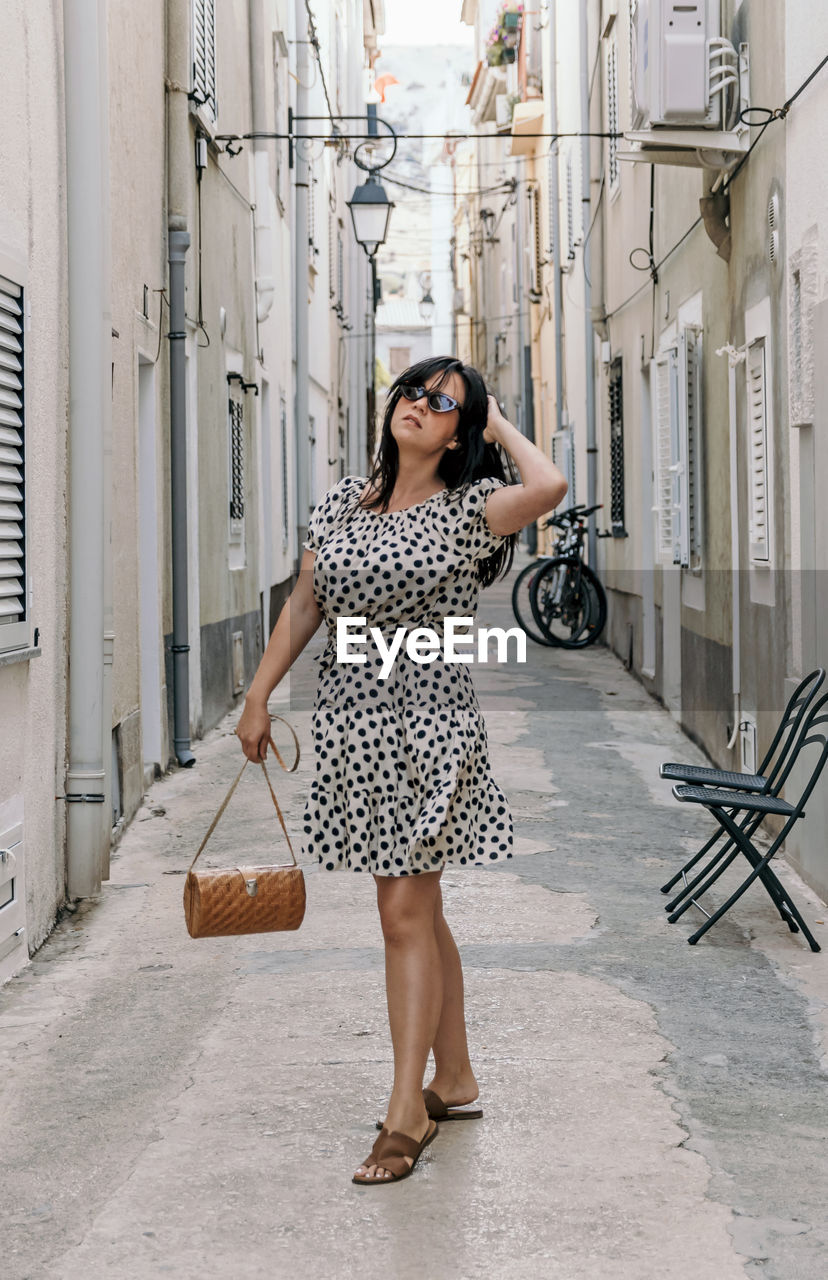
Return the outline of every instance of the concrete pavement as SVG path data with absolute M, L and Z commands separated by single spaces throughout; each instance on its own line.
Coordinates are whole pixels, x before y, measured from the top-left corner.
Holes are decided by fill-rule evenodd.
M 698 914 L 669 926 L 658 886 L 707 829 L 703 817 L 677 805 L 656 775 L 660 759 L 703 759 L 610 653 L 545 651 L 529 643 L 526 667 L 472 668 L 487 721 L 495 775 L 510 797 L 516 822 L 517 857 L 498 867 L 444 875 L 446 907 L 464 957 L 471 1044 L 486 1115 L 482 1121 L 445 1125 L 409 1181 L 379 1190 L 355 1187 L 349 1177 L 373 1144 L 391 1077 L 380 932 L 371 878 L 307 868 L 307 918 L 297 934 L 192 941 L 186 933 L 181 905 L 182 874 L 241 760 L 231 716 L 196 749 L 197 765 L 156 782 L 120 846 L 101 898 L 66 917 L 26 971 L 0 991 L 0 1174 L 4 1280 L 136 1280 L 169 1274 L 188 1280 L 361 1276 L 582 1280 L 821 1280 L 826 1270 L 825 1155 L 826 953 L 812 955 L 755 888 L 695 949 L 685 945 Z M 215 863 L 251 850 L 278 858 L 284 846 L 262 779 L 251 764 L 209 850 Z M 270 768 L 299 854 L 300 816 L 313 765 L 309 729 L 315 641 L 292 674 L 290 702 L 271 704 L 294 723 L 305 751 L 296 774 Z M 485 592 L 478 621 L 510 625 L 509 581 Z M 828 935 L 824 906 L 783 867 L 814 933 Z

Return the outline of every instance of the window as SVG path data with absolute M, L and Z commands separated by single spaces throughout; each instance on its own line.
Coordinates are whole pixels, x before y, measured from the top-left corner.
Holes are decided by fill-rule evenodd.
M 766 391 L 765 338 L 760 338 L 749 345 L 747 353 L 747 411 L 749 490 L 749 538 L 751 559 L 767 563 L 770 559 L 768 495 L 768 431 Z
M 607 131 L 611 134 L 618 134 L 618 94 L 617 49 L 614 33 L 607 41 L 606 68 L 607 102 Z M 619 178 L 618 141 L 617 137 L 609 137 L 608 142 L 608 174 L 610 189 L 616 186 Z
M 555 251 L 554 222 L 555 211 L 554 206 L 556 195 L 555 170 L 554 166 L 558 165 L 558 155 L 556 147 L 548 153 L 547 168 L 548 199 L 547 203 L 548 221 L 548 238 L 547 257 L 552 261 Z
M 552 459 L 555 465 L 561 470 L 568 484 L 566 500 L 568 506 L 576 505 L 575 461 L 573 428 L 571 426 L 552 434 L 551 438 L 552 448 Z
M 192 79 L 193 90 L 203 102 L 201 109 L 205 112 L 210 120 L 215 121 L 217 117 L 216 84 L 216 33 L 215 0 L 193 0 L 192 21 L 193 74 Z
M 656 359 L 655 414 L 656 443 L 655 449 L 659 552 L 665 560 L 699 570 L 701 558 L 701 447 L 702 435 L 701 412 L 701 367 L 702 345 L 701 330 L 694 326 L 684 326 L 676 340 Z
M 389 347 L 389 368 L 392 376 L 396 377 L 411 365 L 411 347 Z
M 22 287 L 0 275 L 0 651 L 26 647 L 29 643 L 29 623 L 26 598 L 26 543 L 24 393 L 24 296 Z
M 282 542 L 286 546 L 289 540 L 289 520 L 288 447 L 287 434 L 288 430 L 287 419 L 287 406 L 284 394 L 280 398 L 281 465 Z
M 609 384 L 610 469 L 611 519 L 612 532 L 614 536 L 625 536 L 624 475 L 623 409 L 622 359 L 618 356 L 610 365 Z
M 274 107 L 275 133 L 285 133 L 285 103 L 287 98 L 285 78 L 287 69 L 287 44 L 282 30 L 273 34 L 274 49 L 273 53 Z M 274 143 L 275 155 L 275 192 L 280 213 L 284 217 L 286 210 L 284 183 L 285 155 L 287 144 L 286 139 L 276 139 Z
M 543 282 L 542 274 L 543 258 L 541 239 L 541 224 L 540 193 L 537 185 L 532 184 L 527 187 L 527 195 L 529 203 L 529 245 L 530 253 L 529 296 L 532 301 L 538 301 L 542 298 Z

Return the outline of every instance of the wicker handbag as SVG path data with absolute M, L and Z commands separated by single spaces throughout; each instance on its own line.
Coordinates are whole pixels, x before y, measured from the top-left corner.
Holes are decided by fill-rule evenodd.
M 281 811 L 264 763 L 260 762 L 292 859 L 292 865 L 241 865 L 229 868 L 194 871 L 194 867 L 223 814 L 250 760 L 246 759 L 210 826 L 188 870 L 183 895 L 185 916 L 188 932 L 192 938 L 240 935 L 255 933 L 298 929 L 304 917 L 306 897 L 303 872 L 297 863 Z M 291 773 L 298 766 L 300 755 L 298 738 L 286 720 L 296 746 L 296 758 L 290 769 L 286 766 L 272 738 L 269 742 L 282 768 Z

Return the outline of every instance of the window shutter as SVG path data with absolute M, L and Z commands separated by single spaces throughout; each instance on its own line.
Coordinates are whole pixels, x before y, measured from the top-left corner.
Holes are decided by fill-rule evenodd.
M 217 117 L 216 84 L 216 37 L 215 0 L 193 0 L 193 89 L 201 99 L 206 99 L 203 108 L 214 121 Z
M 767 412 L 765 382 L 765 338 L 760 338 L 748 347 L 747 364 L 749 499 L 749 530 L 750 552 L 752 559 L 767 562 L 770 558 L 770 548 L 768 528 L 768 457 Z
M 607 51 L 607 131 L 615 135 L 618 131 L 618 87 L 617 64 L 617 48 L 614 35 L 608 40 Z M 619 172 L 619 164 L 617 155 L 618 147 L 618 139 L 611 136 L 608 140 L 608 172 L 610 188 L 618 182 Z
M 568 505 L 575 505 L 577 500 L 575 494 L 575 465 L 573 427 L 568 427 L 553 434 L 551 438 L 552 448 L 552 459 L 554 463 L 562 472 L 567 482 L 568 488 L 566 499 Z
M 28 642 L 28 623 L 26 607 L 25 507 L 24 470 L 24 332 L 23 289 L 0 276 L 0 649 L 24 647 Z
M 533 300 L 540 300 L 543 291 L 542 268 L 543 256 L 541 240 L 539 188 L 533 184 L 526 189 L 529 202 L 530 230 L 529 240 L 530 256 L 530 270 L 529 293 Z
M 677 355 L 675 347 L 671 347 L 658 356 L 655 363 L 655 381 L 656 391 L 655 416 L 656 438 L 655 444 L 657 513 L 658 517 L 658 546 L 661 557 L 674 561 L 676 548 L 675 541 L 676 525 L 674 500 L 676 451 L 674 443 L 674 424 L 676 416 L 676 372 Z
M 548 242 L 547 257 L 552 260 L 555 252 L 554 231 L 554 213 L 553 202 L 555 198 L 555 171 L 554 166 L 558 165 L 558 156 L 557 151 L 550 151 L 548 155 L 547 168 L 548 198 L 547 202 L 548 220 Z
M 285 398 L 281 395 L 280 400 L 281 466 L 282 529 L 283 544 L 287 545 L 289 538 L 289 496 L 288 475 L 287 406 Z
M 231 398 L 229 402 L 230 426 L 230 452 L 231 456 L 230 479 L 230 517 L 232 522 L 240 522 L 244 516 L 244 424 L 243 403 L 239 400 Z
M 624 480 L 623 408 L 622 361 L 620 356 L 611 362 L 609 379 L 610 470 L 611 522 L 612 533 L 619 536 L 625 534 Z
M 682 396 L 679 402 L 680 422 L 681 469 L 679 473 L 682 510 L 682 564 L 697 567 L 701 554 L 701 427 L 702 384 L 701 374 L 702 330 L 689 325 L 682 332 L 680 342 L 680 381 Z
M 571 149 L 566 154 L 566 209 L 567 231 L 567 255 L 570 260 L 574 259 L 575 237 L 574 204 L 574 181 Z

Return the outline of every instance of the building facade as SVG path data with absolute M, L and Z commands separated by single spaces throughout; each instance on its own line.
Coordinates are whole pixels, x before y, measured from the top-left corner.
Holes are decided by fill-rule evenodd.
M 241 699 L 296 575 L 309 512 L 328 485 L 365 462 L 371 365 L 369 273 L 345 207 L 359 177 L 348 142 L 329 142 L 339 117 L 364 117 L 368 67 L 382 30 L 382 6 L 358 0 L 252 0 L 148 0 L 138 8 L 113 0 L 31 6 L 13 1 L 4 8 L 0 55 L 8 122 L 0 147 L 0 721 L 0 981 L 18 968 L 49 932 L 65 899 L 94 895 L 108 875 L 109 852 L 157 773 L 197 762 L 193 744 Z
M 465 0 L 462 17 L 477 24 L 479 63 L 470 97 L 479 133 L 467 167 L 466 186 L 481 188 L 497 127 L 518 136 L 541 109 L 543 137 L 514 142 L 533 149 L 522 178 L 538 192 L 522 221 L 525 254 L 514 267 L 513 286 L 529 324 L 535 437 L 568 474 L 567 502 L 601 503 L 588 548 L 610 596 L 606 641 L 720 768 L 753 769 L 769 743 L 787 699 L 802 677 L 827 659 L 821 486 L 825 468 L 819 423 L 825 409 L 819 356 L 825 288 L 821 150 L 828 76 L 818 75 L 780 117 L 773 118 L 813 72 L 822 19 L 800 0 L 769 6 L 738 0 L 675 7 L 666 1 L 588 0 L 573 6 L 549 0 L 542 24 L 518 16 L 514 62 L 486 54 L 492 29 L 503 31 L 505 6 Z M 504 254 L 467 198 L 456 207 L 458 247 L 473 304 L 464 330 L 470 351 L 496 369 L 498 356 L 478 340 Z M 823 784 L 786 853 L 820 893 L 828 893 L 828 858 L 824 845 L 828 795 Z M 540 104 L 517 74 L 541 34 Z M 669 31 L 690 23 L 668 77 L 647 79 L 657 57 L 670 57 Z M 669 101 L 691 84 L 694 101 Z

